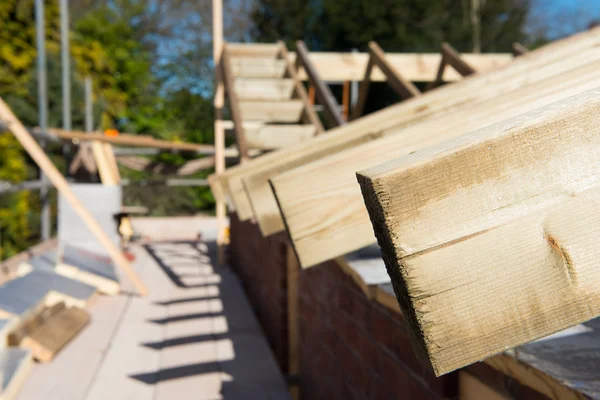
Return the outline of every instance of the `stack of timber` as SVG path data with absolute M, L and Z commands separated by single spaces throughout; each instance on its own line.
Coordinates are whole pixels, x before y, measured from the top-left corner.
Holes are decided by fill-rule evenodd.
M 600 86 L 600 27 L 521 55 L 510 64 L 491 72 L 470 74 L 462 81 L 436 89 L 330 131 L 327 135 L 268 154 L 212 178 L 212 188 L 230 201 L 240 220 L 256 219 L 264 236 L 286 230 L 303 269 L 379 242 L 397 300 L 412 328 L 418 354 L 439 375 L 583 322 L 600 315 L 594 260 L 598 258 L 593 243 L 599 226 L 594 213 L 599 204 L 597 139 L 600 92 L 592 89 Z M 444 57 L 458 56 L 447 48 Z M 501 361 L 493 366 L 503 369 Z
M 233 121 L 225 125 L 234 132 L 241 159 L 247 158 L 249 149 L 268 150 L 288 146 L 308 140 L 323 130 L 320 120 L 309 102 L 306 90 L 297 76 L 295 67 L 289 61 L 286 46 L 282 42 L 277 44 L 225 44 L 221 62 L 223 80 Z
M 334 155 L 327 157 L 315 157 L 324 146 L 308 146 L 286 156 L 291 161 L 295 155 L 298 163 L 278 159 L 255 170 L 241 170 L 238 176 L 244 183 L 263 234 L 270 234 L 284 229 L 281 216 L 303 267 L 309 267 L 374 243 L 375 239 L 355 176 L 356 171 L 446 140 L 464 133 L 582 92 L 600 83 L 599 67 L 600 59 L 600 30 L 596 29 L 581 35 L 560 41 L 522 56 L 506 67 L 490 73 L 470 76 L 463 81 L 425 93 L 416 100 L 409 100 L 395 107 L 396 116 L 404 116 L 405 122 L 397 126 L 386 127 L 393 117 L 384 110 L 377 116 L 368 116 L 348 125 L 344 136 L 335 138 L 339 143 L 352 134 L 347 129 L 369 119 L 370 126 L 356 131 L 363 135 L 378 129 L 385 129 L 386 137 L 363 144 L 350 143 Z M 430 107 L 437 103 L 446 105 L 424 117 L 409 116 L 415 106 Z M 270 193 L 268 180 L 274 189 Z

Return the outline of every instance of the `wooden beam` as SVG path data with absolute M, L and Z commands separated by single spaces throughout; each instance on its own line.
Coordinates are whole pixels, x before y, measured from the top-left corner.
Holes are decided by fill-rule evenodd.
M 255 149 L 269 150 L 276 149 L 293 145 L 310 140 L 315 136 L 316 129 L 314 125 L 306 124 L 304 125 L 292 124 L 264 125 L 256 129 L 246 130 L 246 136 L 249 147 Z
M 244 57 L 275 58 L 279 51 L 279 48 L 277 44 L 269 43 L 228 43 L 227 45 L 232 56 L 239 57 Z M 222 41 L 222 38 L 219 39 Z
M 371 77 L 373 70 L 374 62 L 372 57 L 369 57 L 364 74 L 364 75 L 359 87 L 359 96 L 356 104 L 353 110 L 352 117 L 351 119 L 354 120 L 362 116 L 364 109 L 368 96 L 368 92 L 370 87 L 371 81 Z
M 518 42 L 516 42 L 512 44 L 512 53 L 514 57 L 516 57 L 525 54 L 530 51 L 525 47 L 525 46 Z
M 276 123 L 296 123 L 301 119 L 304 109 L 304 103 L 298 99 L 292 99 L 285 101 L 250 101 L 248 100 L 239 102 L 239 108 L 242 114 L 247 116 L 247 121 L 261 121 L 265 123 L 273 122 Z
M 286 226 L 303 267 L 308 267 L 374 243 L 375 239 L 359 188 L 356 184 L 355 172 L 445 141 L 486 126 L 585 91 L 600 84 L 600 60 L 590 64 L 505 94 L 501 96 L 401 129 L 397 134 L 331 156 L 274 177 L 271 181 Z M 425 231 L 415 228 L 415 234 L 428 242 L 441 233 Z M 459 229 L 448 223 L 448 216 L 436 213 L 429 218 L 436 219 L 448 229 Z M 404 186 L 407 196 L 417 196 L 408 184 Z M 441 244 L 448 241 L 435 242 Z
M 224 85 L 221 62 L 222 58 L 223 44 L 223 7 L 222 0 L 212 0 L 212 21 L 213 55 L 215 84 L 214 103 L 214 122 L 215 174 L 220 174 L 224 173 L 226 167 L 225 162 L 225 135 L 223 123 L 224 91 Z M 225 261 L 225 253 L 224 248 L 226 240 L 226 229 L 227 225 L 226 210 L 226 202 L 215 194 L 216 203 L 215 207 L 217 236 L 216 240 L 217 244 L 217 262 L 222 265 Z M 234 50 L 234 46 L 229 48 Z
M 473 67 L 463 60 L 455 49 L 448 43 L 444 42 L 441 47 L 441 51 L 444 59 L 446 63 L 450 65 L 458 72 L 463 76 L 467 76 L 473 74 L 477 72 Z
M 103 143 L 96 141 L 92 141 L 91 146 L 94 158 L 102 184 L 107 185 L 115 185 L 116 183 L 112 174 L 106 155 Z
M 105 156 L 113 178 L 116 184 L 120 183 L 121 179 L 119 171 L 114 152 L 113 147 L 108 143 L 104 143 Z
M 83 222 L 100 243 L 104 246 L 116 266 L 123 270 L 135 286 L 138 291 L 142 296 L 147 294 L 147 289 L 135 271 L 131 267 L 126 259 L 94 218 L 75 195 L 65 179 L 53 164 L 48 157 L 2 99 L 0 97 L 0 119 L 2 119 L 40 169 L 45 173 L 49 180 L 71 205 L 74 210 L 81 218 Z
M 228 48 L 228 44 L 225 44 L 222 52 L 220 64 L 225 90 L 229 99 L 229 106 L 234 126 L 237 146 L 240 154 L 240 159 L 242 163 L 249 159 L 248 150 L 244 134 L 243 125 L 243 112 L 237 97 L 234 86 L 234 81 Z
M 293 79 L 295 87 L 295 96 L 301 100 L 304 104 L 303 115 L 303 119 L 305 123 L 313 125 L 316 130 L 316 135 L 318 135 L 324 131 L 324 128 L 319 117 L 314 109 L 314 90 L 312 96 L 312 101 L 309 97 L 303 84 L 299 79 L 296 69 L 289 59 L 287 48 L 283 41 L 279 41 L 280 55 L 286 62 L 285 71 L 286 71 L 286 75 Z
M 234 78 L 234 89 L 239 100 L 268 100 L 273 101 L 286 100 L 291 98 L 295 88 L 295 84 L 293 80 L 288 78 Z
M 431 92 L 369 115 L 328 134 L 326 139 L 317 137 L 308 143 L 280 150 L 274 153 L 261 157 L 245 167 L 233 170 L 228 174 L 222 177 L 225 182 L 224 186 L 231 190 L 228 194 L 236 203 L 253 202 L 249 212 L 243 213 L 249 218 L 255 215 L 264 235 L 268 235 L 283 230 L 283 224 L 279 210 L 268 183 L 269 179 L 292 169 L 380 137 L 401 132 L 402 128 L 408 127 L 434 115 L 451 114 L 458 110 L 469 111 L 466 107 L 506 93 L 529 84 L 543 80 L 569 70 L 574 66 L 600 59 L 600 53 L 593 42 L 600 39 L 600 30 L 596 30 L 594 35 L 577 37 L 556 42 L 518 58 L 511 66 L 485 75 L 472 77 L 458 85 L 448 85 Z M 242 179 L 245 183 L 247 194 L 243 190 Z M 438 126 L 432 128 L 434 133 L 440 130 Z M 509 99 L 506 104 L 511 104 L 513 100 Z
M 215 157 L 205 157 L 199 159 L 189 160 L 177 170 L 176 174 L 180 176 L 184 176 L 193 174 L 199 171 L 207 169 L 214 167 L 215 163 Z
M 297 64 L 301 65 L 308 76 L 311 84 L 315 89 L 317 99 L 324 108 L 325 115 L 330 127 L 336 127 L 346 124 L 340 112 L 340 107 L 328 86 L 322 81 L 309 58 L 307 49 L 305 45 L 302 41 L 296 41 L 297 53 Z
M 98 141 L 115 145 L 143 147 L 157 148 L 161 149 L 196 152 L 200 154 L 205 154 L 210 155 L 214 154 L 214 147 L 209 145 L 169 141 L 156 139 L 146 136 L 136 137 L 136 135 L 130 135 L 108 136 L 98 133 L 89 133 L 77 131 L 67 131 L 60 129 L 49 129 L 48 133 L 64 140 L 70 140 L 77 144 L 82 141 Z
M 386 77 L 387 81 L 396 93 L 404 98 L 408 98 L 420 95 L 421 94 L 417 87 L 401 75 L 389 62 L 386 58 L 385 54 L 376 42 L 371 41 L 369 44 L 369 52 L 374 64 L 381 70 Z
M 334 53 L 330 52 L 309 52 L 309 58 L 321 79 L 326 82 L 358 81 L 362 79 L 369 57 L 369 52 Z M 386 57 L 390 63 L 396 70 L 401 71 L 404 77 L 411 82 L 431 82 L 435 76 L 442 57 L 440 53 L 386 53 Z M 515 58 L 509 53 L 485 53 L 481 54 L 467 53 L 462 53 L 461 58 L 479 72 L 488 72 L 508 64 Z M 447 82 L 456 82 L 464 79 L 455 69 L 447 68 L 441 80 Z M 387 80 L 381 71 L 375 70 L 372 77 L 372 82 L 382 82 Z M 310 80 L 305 71 L 299 70 L 299 80 L 306 81 Z M 296 59 L 296 55 L 290 51 L 289 58 L 293 64 Z
M 358 177 L 388 271 L 393 281 L 399 301 L 417 344 L 417 353 L 440 375 L 506 350 L 584 322 L 600 315 L 600 272 L 596 266 L 600 251 L 594 240 L 600 233 L 600 167 L 597 162 L 600 152 L 600 89 L 595 89 L 488 127 L 407 157 L 360 172 Z M 467 214 L 461 220 L 467 221 L 472 214 L 478 223 L 468 223 L 470 230 L 454 224 L 455 215 L 444 214 L 448 224 L 458 230 L 452 235 L 460 238 L 435 246 L 436 239 L 426 246 L 413 246 L 406 236 L 411 227 L 406 222 L 406 205 L 398 196 L 411 188 L 397 180 L 408 173 L 441 198 L 421 197 L 417 194 L 409 200 L 427 214 L 446 200 Z M 435 182 L 442 173 L 452 177 L 452 183 L 436 187 Z M 465 204 L 454 201 L 462 192 Z M 426 231 L 437 236 L 433 225 Z
M 343 83 L 342 94 L 342 115 L 347 122 L 349 120 L 350 98 L 350 81 L 344 81 Z
M 231 62 L 232 72 L 235 77 L 252 78 L 281 78 L 285 72 L 288 59 L 261 58 L 257 57 L 245 57 L 231 56 Z

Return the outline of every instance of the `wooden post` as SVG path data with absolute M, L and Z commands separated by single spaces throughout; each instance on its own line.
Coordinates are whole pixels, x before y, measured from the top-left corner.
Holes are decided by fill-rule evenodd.
M 222 118 L 222 111 L 224 103 L 224 87 L 221 75 L 221 68 L 220 63 L 223 46 L 222 5 L 222 0 L 213 0 L 213 58 L 215 69 L 215 90 L 214 105 L 215 109 L 214 120 L 215 171 L 216 175 L 221 174 L 225 171 L 225 135 Z M 218 260 L 219 264 L 225 264 L 224 250 L 226 221 L 226 205 L 224 201 L 217 199 L 216 204 L 217 234 Z
M 311 105 L 314 105 L 315 103 L 315 91 L 314 86 L 313 86 L 309 84 L 309 91 L 308 89 L 309 101 Z
M 349 117 L 349 113 L 350 91 L 350 81 L 344 81 L 343 84 L 342 104 L 342 108 L 343 116 L 346 121 L 348 121 Z
M 6 103 L 0 97 L 0 117 L 32 158 L 54 186 L 65 198 L 80 217 L 91 232 L 107 251 L 114 263 L 123 270 L 135 286 L 141 296 L 147 295 L 147 288 L 136 273 L 131 267 L 126 259 L 94 218 L 75 195 L 65 179 L 52 162 L 13 113 Z
M 291 244 L 287 244 L 286 249 L 287 283 L 288 308 L 287 312 L 288 316 L 288 373 L 291 377 L 299 374 L 299 342 L 298 311 L 298 283 L 300 267 Z M 299 386 L 294 386 L 290 388 L 290 390 L 293 400 L 300 399 Z

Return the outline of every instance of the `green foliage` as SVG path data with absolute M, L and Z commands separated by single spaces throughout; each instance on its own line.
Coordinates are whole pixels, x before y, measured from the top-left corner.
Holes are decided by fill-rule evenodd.
M 279 38 L 283 39 L 291 46 L 295 40 L 305 40 L 311 49 L 325 51 L 346 51 L 354 48 L 365 49 L 369 41 L 375 40 L 387 51 L 417 52 L 438 51 L 441 41 L 448 41 L 460 51 L 469 51 L 473 48 L 469 1 L 459 0 L 314 0 L 307 3 L 282 0 L 257 0 L 252 14 L 255 24 L 253 35 L 257 41 L 273 41 Z M 480 11 L 482 51 L 510 51 L 511 43 L 525 39 L 524 27 L 530 2 L 522 0 L 501 0 L 497 1 L 481 1 L 482 7 Z
M 28 219 L 31 205 L 31 196 L 29 192 L 25 191 L 16 193 L 0 195 L 0 260 L 13 255 L 23 248 L 28 245 L 31 238 L 31 233 Z M 12 183 L 21 181 L 27 179 L 27 169 L 25 159 L 19 144 L 12 134 L 8 133 L 0 133 L 0 181 Z

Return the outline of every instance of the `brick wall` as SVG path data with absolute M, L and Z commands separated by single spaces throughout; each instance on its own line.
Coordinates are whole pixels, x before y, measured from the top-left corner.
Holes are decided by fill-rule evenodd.
M 282 233 L 264 238 L 260 232 L 258 225 L 249 221 L 240 221 L 234 212 L 230 217 L 230 263 L 240 278 L 249 299 L 282 371 L 287 372 L 288 347 L 287 342 L 287 294 L 286 290 L 287 280 L 285 264 L 286 258 L 286 236 Z
M 459 372 L 453 373 L 437 378 L 418 362 L 413 352 L 406 325 L 401 315 L 366 297 L 354 282 L 333 260 L 300 272 L 298 286 L 300 389 L 302 399 L 350 400 L 355 399 L 426 399 L 459 398 Z M 240 277 L 269 342 L 283 371 L 287 373 L 287 329 L 286 238 L 284 234 L 263 238 L 257 225 L 251 222 L 241 222 L 232 214 L 230 255 L 233 267 Z M 506 398 L 539 400 L 545 397 L 482 363 L 467 367 L 466 371 Z
M 300 321 L 302 398 L 307 399 L 438 399 L 444 397 L 454 397 L 457 393 L 456 375 L 450 374 L 441 378 L 436 378 L 420 364 L 414 355 L 406 326 L 401 316 L 366 298 L 350 277 L 346 275 L 336 263 L 332 261 L 300 272 L 299 284 L 300 302 L 299 307 Z

